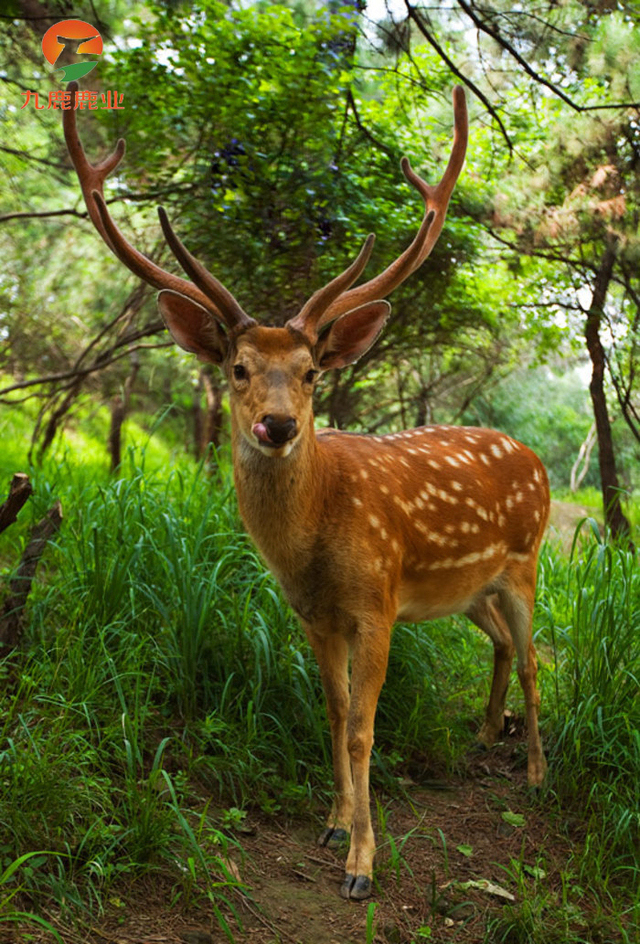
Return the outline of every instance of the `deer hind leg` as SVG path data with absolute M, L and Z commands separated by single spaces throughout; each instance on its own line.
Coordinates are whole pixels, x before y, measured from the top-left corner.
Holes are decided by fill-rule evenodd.
M 540 786 L 543 782 L 547 767 L 538 727 L 538 717 L 540 698 L 536 685 L 537 677 L 537 658 L 532 639 L 532 622 L 536 576 L 535 561 L 518 571 L 508 574 L 504 586 L 499 590 L 500 605 L 510 629 L 517 655 L 517 671 L 524 695 L 528 729 L 528 782 L 530 786 Z
M 478 741 L 489 749 L 501 734 L 504 722 L 505 703 L 515 649 L 507 622 L 497 604 L 498 598 L 495 593 L 478 598 L 466 613 L 467 617 L 491 638 L 494 649 L 494 660 L 492 684 L 484 722 L 478 734 Z
M 319 666 L 326 700 L 327 714 L 331 731 L 334 778 L 334 799 L 326 826 L 318 840 L 319 845 L 338 846 L 349 838 L 353 817 L 353 785 L 350 761 L 347 745 L 347 722 L 350 702 L 348 669 L 349 649 L 347 641 L 342 635 L 314 633 L 312 627 L 306 626 L 306 632 Z

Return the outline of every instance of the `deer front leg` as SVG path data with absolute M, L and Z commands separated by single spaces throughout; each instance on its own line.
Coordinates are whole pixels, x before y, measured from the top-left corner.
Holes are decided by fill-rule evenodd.
M 344 898 L 363 899 L 371 895 L 375 839 L 371 823 L 369 785 L 370 756 L 374 738 L 374 721 L 379 695 L 386 675 L 390 638 L 390 627 L 359 627 L 353 646 L 352 654 L 351 699 L 347 724 L 347 747 L 351 763 L 354 789 L 354 805 L 351 841 L 341 893 Z
M 339 846 L 349 838 L 353 816 L 353 786 L 350 759 L 347 747 L 347 721 L 350 701 L 349 694 L 348 661 L 349 653 L 348 642 L 338 633 L 315 633 L 312 627 L 304 626 L 319 666 L 326 700 L 327 713 L 331 731 L 334 778 L 334 797 L 331 811 L 325 828 L 318 839 L 318 845 Z

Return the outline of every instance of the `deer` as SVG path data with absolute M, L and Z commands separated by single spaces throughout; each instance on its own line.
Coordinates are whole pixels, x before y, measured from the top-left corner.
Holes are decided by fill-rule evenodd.
M 502 732 L 506 696 L 514 655 L 524 696 L 528 734 L 527 778 L 532 787 L 541 786 L 547 769 L 538 726 L 537 661 L 531 633 L 538 557 L 549 514 L 549 484 L 543 463 L 529 448 L 499 430 L 436 424 L 379 436 L 314 427 L 313 392 L 320 374 L 353 364 L 374 344 L 391 312 L 386 296 L 426 261 L 442 229 L 450 198 L 464 162 L 469 133 L 465 93 L 458 85 L 453 91 L 454 132 L 451 152 L 441 181 L 431 186 L 415 173 L 406 157 L 400 162 L 405 176 L 424 201 L 424 217 L 412 242 L 386 269 L 368 281 L 355 286 L 370 256 L 374 237 L 369 234 L 355 260 L 344 271 L 314 293 L 284 326 L 262 325 L 244 311 L 229 290 L 194 257 L 176 235 L 162 206 L 157 210 L 164 238 L 188 279 L 164 270 L 132 246 L 113 220 L 104 198 L 103 183 L 124 156 L 125 141 L 119 140 L 113 153 L 96 165 L 88 162 L 78 136 L 73 102 L 63 113 L 64 134 L 91 221 L 106 244 L 129 270 L 159 291 L 157 303 L 171 336 L 182 349 L 222 368 L 229 387 L 232 459 L 237 500 L 243 523 L 300 621 L 319 667 L 331 736 L 334 785 L 333 803 L 318 843 L 331 848 L 349 844 L 340 895 L 345 899 L 365 900 L 372 892 L 375 839 L 371 821 L 369 775 L 376 709 L 387 669 L 392 627 L 397 620 L 421 622 L 462 612 L 493 642 L 493 674 L 485 718 L 477 736 L 482 746 L 492 747 Z M 69 83 L 74 102 L 78 83 Z

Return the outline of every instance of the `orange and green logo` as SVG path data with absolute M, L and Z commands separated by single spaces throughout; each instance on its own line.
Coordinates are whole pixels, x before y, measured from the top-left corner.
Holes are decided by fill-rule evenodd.
M 48 62 L 54 66 L 65 48 L 74 55 L 81 56 L 100 56 L 103 50 L 103 43 L 99 31 L 89 23 L 75 19 L 66 19 L 58 22 L 48 29 L 43 38 L 42 45 L 43 54 Z M 89 60 L 77 61 L 67 65 L 61 65 L 56 68 L 63 70 L 63 76 L 61 81 L 66 82 L 78 79 L 88 74 L 95 67 L 98 58 Z

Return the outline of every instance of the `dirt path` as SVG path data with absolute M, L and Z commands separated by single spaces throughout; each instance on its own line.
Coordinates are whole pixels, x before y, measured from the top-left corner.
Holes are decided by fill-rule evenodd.
M 450 779 L 433 785 L 406 783 L 406 796 L 393 800 L 378 794 L 377 827 L 378 850 L 375 895 L 365 903 L 346 902 L 339 897 L 345 854 L 316 847 L 315 839 L 322 823 L 309 820 L 294 822 L 258 815 L 249 819 L 251 834 L 241 837 L 245 859 L 235 861 L 248 895 L 234 898 L 240 923 L 226 912 L 236 940 L 266 944 L 363 944 L 367 939 L 367 920 L 372 921 L 376 943 L 393 944 L 424 940 L 480 944 L 488 918 L 512 900 L 501 895 L 519 896 L 513 861 L 521 863 L 525 881 L 534 882 L 543 867 L 548 889 L 561 885 L 559 873 L 571 851 L 566 839 L 556 834 L 543 805 L 530 795 L 526 787 L 524 740 L 520 731 L 490 752 L 470 757 L 465 779 Z M 201 907 L 167 908 L 171 891 L 155 884 L 141 900 L 122 902 L 86 940 L 126 944 L 216 944 L 227 940 L 213 915 Z M 463 884 L 482 880 L 496 886 L 493 891 Z
M 604 530 L 600 512 L 596 509 L 574 503 L 552 500 L 549 523 L 548 536 L 551 541 L 559 539 L 565 554 L 570 552 L 574 538 L 576 528 L 587 518 L 594 518 L 597 522 L 601 534 Z M 586 522 L 582 524 L 581 531 L 586 535 L 589 531 L 589 526 Z

